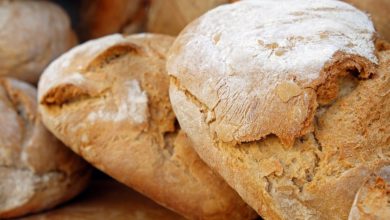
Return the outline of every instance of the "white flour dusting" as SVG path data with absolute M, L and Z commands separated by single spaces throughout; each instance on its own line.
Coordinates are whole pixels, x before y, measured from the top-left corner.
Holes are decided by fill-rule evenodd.
M 125 83 L 124 87 L 128 89 L 127 92 L 127 96 L 125 100 L 121 100 L 121 102 L 117 108 L 117 111 L 114 112 L 103 109 L 98 110 L 97 112 L 93 112 L 88 115 L 88 120 L 93 121 L 97 120 L 110 121 L 121 121 L 129 119 L 133 121 L 134 123 L 139 124 L 144 122 L 147 120 L 148 112 L 148 101 L 147 94 L 141 90 L 138 80 L 132 80 Z
M 373 39 L 374 27 L 368 16 L 350 5 L 336 0 L 310 0 L 306 1 L 298 0 L 246 0 L 217 8 L 207 13 L 200 19 L 196 28 L 189 29 L 180 37 L 188 39 L 182 53 L 179 63 L 189 63 L 185 66 L 195 67 L 198 71 L 207 71 L 208 65 L 216 60 L 222 62 L 217 64 L 218 75 L 228 75 L 232 73 L 244 75 L 255 72 L 268 74 L 265 78 L 270 78 L 269 74 L 279 78 L 283 78 L 292 73 L 299 80 L 312 80 L 317 78 L 324 64 L 338 51 L 342 51 L 352 54 L 360 55 L 377 64 Z M 203 63 L 192 63 L 196 55 L 205 58 Z

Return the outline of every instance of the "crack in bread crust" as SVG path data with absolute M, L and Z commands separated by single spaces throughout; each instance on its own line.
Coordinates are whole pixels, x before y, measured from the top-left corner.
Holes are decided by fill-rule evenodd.
M 165 54 L 173 41 L 172 37 L 150 34 L 140 34 L 124 37 L 115 37 L 111 36 L 81 45 L 55 62 L 42 76 L 43 83 L 52 79 L 52 83 L 44 84 L 39 88 L 43 120 L 47 127 L 68 146 L 96 167 L 121 182 L 133 188 L 165 206 L 190 218 L 215 219 L 233 219 L 250 218 L 255 215 L 254 211 L 241 200 L 237 193 L 233 190 L 217 175 L 204 164 L 191 147 L 192 143 L 176 123 L 176 119 L 169 100 L 169 78 L 165 69 Z M 77 89 L 95 92 L 96 96 L 78 100 L 83 92 L 76 92 L 70 96 L 74 102 L 61 105 L 60 90 L 56 90 L 70 81 L 78 65 L 82 66 L 79 73 L 80 82 L 74 82 Z M 140 103 L 148 108 L 144 111 L 130 111 L 133 103 Z M 102 46 L 97 54 L 89 53 L 89 49 L 111 40 L 115 41 Z M 136 53 L 131 49 L 118 46 L 129 42 L 137 46 Z M 141 116 L 144 112 L 146 116 L 140 122 L 133 120 L 133 116 Z M 52 106 L 44 98 L 52 92 Z M 125 113 L 135 113 L 117 117 L 124 105 Z M 69 60 L 69 71 L 60 67 Z M 107 88 L 109 92 L 106 97 L 99 92 Z M 78 63 L 77 56 L 84 57 L 84 62 Z M 87 71 L 90 62 L 94 62 L 94 67 Z M 95 86 L 95 82 L 101 82 L 100 86 Z
M 373 72 L 377 73 L 368 80 L 359 80 L 356 87 L 339 97 L 331 103 L 318 109 L 319 113 L 315 116 L 314 131 L 297 140 L 292 148 L 284 149 L 276 137 L 269 136 L 262 140 L 235 145 L 219 141 L 210 131 L 210 127 L 206 120 L 206 113 L 201 110 L 202 105 L 198 101 L 173 79 L 170 94 L 174 109 L 183 128 L 196 144 L 195 148 L 199 154 L 213 169 L 217 170 L 239 194 L 261 214 L 275 219 L 301 215 L 315 219 L 320 218 L 331 218 L 335 216 L 342 216 L 346 218 L 357 188 L 368 172 L 379 168 L 390 163 L 390 140 L 389 125 L 387 120 L 390 110 L 386 107 L 390 100 L 389 52 L 381 52 L 381 65 Z M 299 214 L 284 206 L 286 200 L 297 201 L 294 205 L 299 210 L 307 210 Z M 263 180 L 257 178 L 259 170 L 263 172 L 268 169 Z M 335 205 L 339 206 L 337 213 L 330 211 Z M 283 171 L 277 171 L 278 163 L 282 163 Z M 263 163 L 262 160 L 272 158 L 272 163 Z M 211 139 L 203 141 L 202 135 L 208 135 Z M 360 143 L 360 134 L 366 140 Z M 297 151 L 298 156 L 294 158 L 293 151 Z M 312 157 L 308 157 L 308 152 L 313 152 Z M 308 164 L 309 158 L 313 159 L 312 164 Z M 258 189 L 262 192 L 259 196 Z M 305 166 L 309 168 L 307 173 Z M 321 200 L 327 198 L 326 202 Z M 343 194 L 343 198 L 338 197 Z

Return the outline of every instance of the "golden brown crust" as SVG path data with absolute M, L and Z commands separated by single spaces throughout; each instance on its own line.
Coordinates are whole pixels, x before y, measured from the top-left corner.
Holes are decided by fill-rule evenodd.
M 0 123 L 1 121 L 0 133 L 0 218 L 11 217 L 15 217 L 50 208 L 73 197 L 83 190 L 89 179 L 89 173 L 86 163 L 67 148 L 48 131 L 41 122 L 41 118 L 37 111 L 36 94 L 36 90 L 31 86 L 23 82 L 8 78 L 0 78 Z
M 214 9 L 186 27 L 176 39 L 168 55 L 167 68 L 171 76 L 170 95 L 172 105 L 182 128 L 194 143 L 193 147 L 207 164 L 216 171 L 265 219 L 347 219 L 355 194 L 369 174 L 390 163 L 390 123 L 389 119 L 390 109 L 390 68 L 388 51 L 376 51 L 373 39 L 375 31 L 369 18 L 363 13 L 341 1 L 324 1 L 264 0 L 260 1 L 243 1 Z M 355 19 L 332 20 L 347 14 Z
M 64 11 L 53 3 L 46 1 L 37 1 L 29 0 L 23 1 L 5 0 L 0 2 L 0 58 L 3 62 L 0 62 L 0 76 L 7 76 L 16 78 L 33 83 L 37 82 L 45 67 L 54 59 L 77 43 L 77 39 L 70 26 L 70 20 Z
M 194 147 L 202 158 L 224 178 L 243 198 L 265 218 L 276 219 L 347 219 L 356 192 L 369 174 L 390 163 L 389 140 L 390 130 L 389 113 L 390 99 L 388 89 L 390 85 L 390 51 L 380 52 L 381 63 L 373 79 L 358 82 L 351 88 L 345 85 L 341 96 L 336 99 L 330 106 L 319 109 L 315 118 L 314 131 L 296 141 L 293 147 L 286 150 L 276 137 L 268 137 L 263 140 L 239 145 L 234 147 L 222 142 L 210 135 L 205 113 L 199 110 L 203 107 L 174 80 L 170 88 L 170 96 L 175 112 L 182 127 L 189 135 L 194 142 Z
M 169 78 L 165 70 L 166 53 L 174 38 L 162 35 L 141 34 L 127 37 L 115 35 L 88 42 L 72 50 L 56 61 L 46 70 L 39 84 L 39 101 L 45 123 L 54 134 L 75 151 L 102 171 L 151 198 L 164 206 L 192 219 L 246 219 L 254 217 L 254 213 L 226 183 L 203 163 L 190 146 L 191 144 L 186 136 L 175 124 L 175 116 L 170 105 L 168 94 Z
M 362 219 L 373 220 L 390 219 L 390 167 L 387 166 L 382 168 L 376 173 L 371 174 L 366 182 L 362 185 L 357 193 L 349 215 L 349 220 L 364 220 Z

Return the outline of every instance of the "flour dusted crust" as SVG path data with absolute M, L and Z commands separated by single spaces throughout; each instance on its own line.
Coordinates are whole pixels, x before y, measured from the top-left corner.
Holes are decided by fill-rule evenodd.
M 203 163 L 192 148 L 187 136 L 175 124 L 175 116 L 171 108 L 168 94 L 169 78 L 165 70 L 166 52 L 173 42 L 173 38 L 161 35 L 140 34 L 126 37 L 114 35 L 88 42 L 71 50 L 50 65 L 43 75 L 39 84 L 39 101 L 45 123 L 54 134 L 81 156 L 98 168 L 120 181 L 167 207 L 189 218 L 196 219 L 247 219 L 254 217 L 254 213 L 226 183 Z
M 170 59 L 168 59 L 168 71 L 180 84 L 200 101 L 213 117 L 210 126 L 214 134 L 224 142 L 244 142 L 258 140 L 274 133 L 287 145 L 291 145 L 294 139 L 311 131 L 311 123 L 318 104 L 329 103 L 338 95 L 337 77 L 342 77 L 349 71 L 358 70 L 361 78 L 368 78 L 373 72 L 373 63 L 377 62 L 374 52 L 373 34 L 374 30 L 372 23 L 365 14 L 342 2 L 329 0 L 323 1 L 309 1 L 305 2 L 288 0 L 280 1 L 265 0 L 263 1 L 245 1 L 219 7 L 189 25 L 180 35 L 173 46 Z
M 390 219 L 390 165 L 382 168 L 376 173 L 371 175 L 369 178 L 359 190 L 356 195 L 348 220 L 357 220 L 370 219 L 381 220 Z
M 0 76 L 9 76 L 33 83 L 36 83 L 44 69 L 51 61 L 76 44 L 77 39 L 70 27 L 70 20 L 64 11 L 53 3 L 46 1 L 39 1 L 27 0 L 23 1 L 13 0 L 2 0 L 0 4 Z
M 209 0 L 205 1 L 193 0 L 173 0 L 167 1 L 155 0 L 151 0 L 150 5 L 148 11 L 148 17 L 147 21 L 146 28 L 148 32 L 157 33 L 167 34 L 172 35 L 176 35 L 190 22 L 209 10 L 223 4 L 225 4 L 233 1 L 231 0 Z
M 390 16 L 389 18 L 388 13 L 390 10 L 390 1 L 386 0 L 343 0 L 355 6 L 361 10 L 369 14 L 372 19 L 377 30 L 380 36 L 388 41 L 390 41 Z
M 144 21 L 144 0 L 96 0 L 92 1 L 88 0 L 81 0 L 80 17 L 79 32 L 82 40 L 88 40 L 123 31 L 124 27 L 126 29 L 126 33 L 134 33 L 140 29 Z
M 171 76 L 170 97 L 174 111 L 182 128 L 194 143 L 193 147 L 207 164 L 216 171 L 265 219 L 347 219 L 356 193 L 369 175 L 390 162 L 390 123 L 388 119 L 390 114 L 390 51 L 375 51 L 373 39 L 374 30 L 367 16 L 340 1 L 319 1 L 271 1 L 246 1 L 216 8 L 192 23 L 179 35 L 168 54 L 167 69 Z
M 31 86 L 23 82 L 8 78 L 0 78 L 0 181 L 0 218 L 16 217 L 50 208 L 75 196 L 85 187 L 89 179 L 89 170 L 85 162 L 67 148 L 59 141 L 42 125 L 40 117 L 37 111 L 36 94 L 36 90 Z

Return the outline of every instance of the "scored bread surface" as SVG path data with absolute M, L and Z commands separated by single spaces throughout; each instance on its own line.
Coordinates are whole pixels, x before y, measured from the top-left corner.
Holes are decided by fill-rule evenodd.
M 347 219 L 356 193 L 368 176 L 390 162 L 390 123 L 388 119 L 390 115 L 390 78 L 389 51 L 376 51 L 374 44 L 374 28 L 368 16 L 349 5 L 338 1 L 261 1 L 244 1 L 214 9 L 193 22 L 178 36 L 168 54 L 167 69 L 171 77 L 170 94 L 172 105 L 182 128 L 194 143 L 193 147 L 207 164 L 216 171 L 265 219 Z
M 98 168 L 120 181 L 137 190 L 161 204 L 189 218 L 196 219 L 250 219 L 255 214 L 228 185 L 205 165 L 191 148 L 191 143 L 175 122 L 175 116 L 171 108 L 168 95 L 169 77 L 165 70 L 165 59 L 167 51 L 173 41 L 172 37 L 160 35 L 142 34 L 131 36 L 114 35 L 88 42 L 73 49 L 51 64 L 42 76 L 39 86 L 39 100 L 45 124 L 60 139 L 88 161 Z

